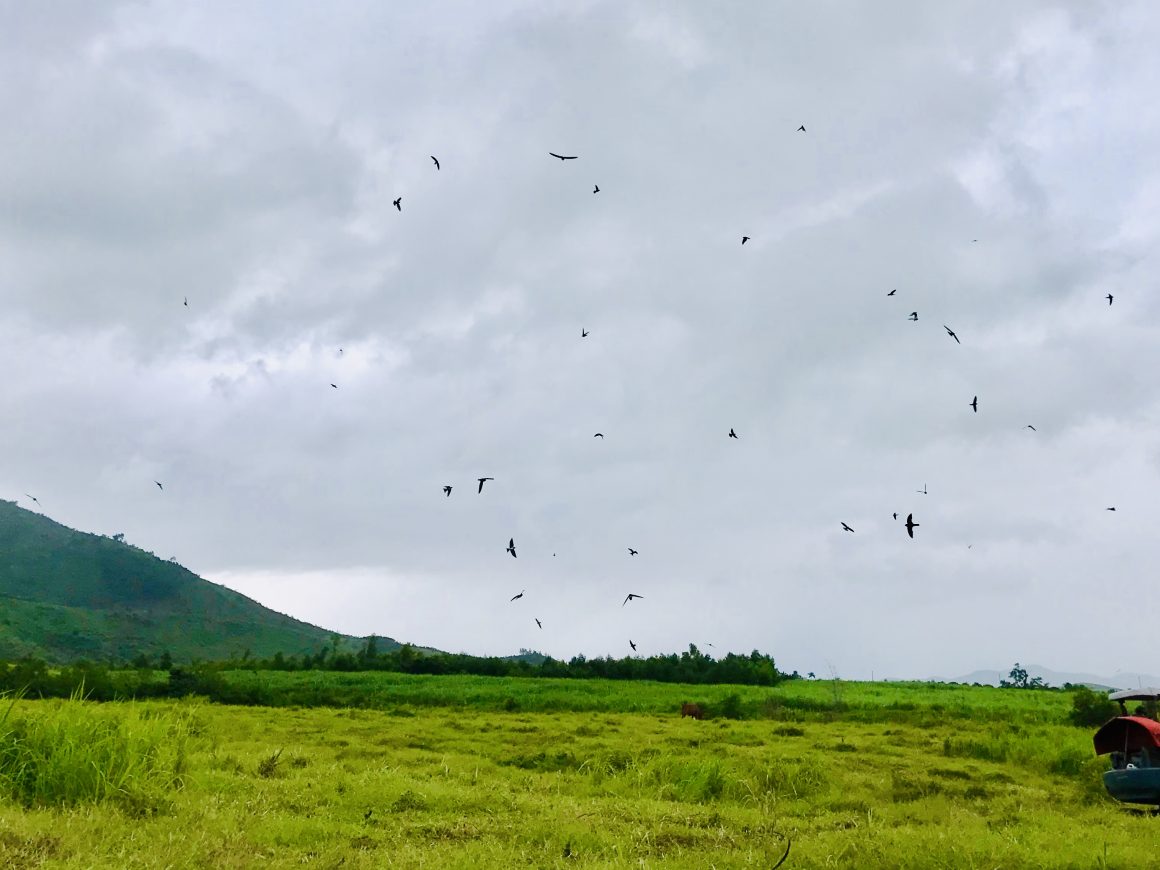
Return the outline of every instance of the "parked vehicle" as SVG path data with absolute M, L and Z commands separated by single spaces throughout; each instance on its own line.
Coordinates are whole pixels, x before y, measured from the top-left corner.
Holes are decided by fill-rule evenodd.
M 1160 723 L 1156 717 L 1157 704 L 1160 699 L 1160 689 L 1148 688 L 1110 693 L 1110 699 L 1119 702 L 1122 714 L 1108 721 L 1095 734 L 1093 740 L 1097 755 L 1110 755 L 1113 767 L 1103 774 L 1105 787 L 1112 797 L 1123 802 L 1154 805 L 1160 807 Z M 1130 701 L 1140 701 L 1133 715 L 1129 715 L 1126 704 Z

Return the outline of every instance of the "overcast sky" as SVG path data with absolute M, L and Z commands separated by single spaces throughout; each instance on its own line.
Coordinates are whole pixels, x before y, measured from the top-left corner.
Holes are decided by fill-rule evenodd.
M 1153 3 L 429 3 L 0 3 L 0 494 L 81 530 L 115 534 L 284 612 L 331 629 L 489 655 L 534 648 L 555 656 L 677 652 L 693 641 L 713 655 L 762 649 L 783 667 L 853 678 L 947 676 L 1035 661 L 1061 670 L 1157 670 L 1160 424 L 1160 12 Z

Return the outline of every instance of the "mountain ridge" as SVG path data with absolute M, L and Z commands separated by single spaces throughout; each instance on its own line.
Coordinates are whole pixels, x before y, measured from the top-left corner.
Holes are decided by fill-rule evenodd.
M 61 663 L 79 659 L 124 661 L 140 654 L 155 656 L 167 651 L 175 661 L 254 657 L 312 654 L 334 645 L 340 650 L 356 650 L 364 641 L 281 614 L 227 587 L 205 580 L 172 560 L 164 560 L 115 536 L 111 537 L 71 529 L 46 516 L 0 498 L 0 658 L 31 656 Z M 392 638 L 375 636 L 380 651 L 390 651 L 402 645 Z

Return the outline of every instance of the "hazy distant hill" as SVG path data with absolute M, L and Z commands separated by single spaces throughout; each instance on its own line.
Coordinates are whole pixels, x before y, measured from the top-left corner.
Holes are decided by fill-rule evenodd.
M 153 657 L 167 650 L 176 661 L 238 657 L 248 650 L 256 657 L 313 653 L 330 643 L 335 633 L 277 613 L 238 593 L 198 577 L 181 566 L 113 538 L 75 531 L 5 500 L 0 500 L 0 659 L 29 654 L 52 661 L 113 658 L 123 660 L 142 652 Z M 400 646 L 390 638 L 378 638 L 378 649 L 385 652 Z M 352 648 L 362 642 L 340 635 L 340 648 Z
M 1041 677 L 1049 686 L 1059 687 L 1067 683 L 1080 684 L 1111 689 L 1125 689 L 1152 686 L 1160 686 L 1160 678 L 1153 675 L 1131 672 L 1119 672 L 1112 676 L 1104 676 L 1079 672 L 1059 672 L 1037 665 L 1026 665 L 1029 678 Z M 979 670 L 961 677 L 955 678 L 954 682 L 987 684 L 998 686 L 1001 680 L 1008 679 L 1009 671 L 987 670 Z

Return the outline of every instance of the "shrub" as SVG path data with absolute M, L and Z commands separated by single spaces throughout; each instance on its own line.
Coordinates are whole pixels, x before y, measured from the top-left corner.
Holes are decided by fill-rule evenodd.
M 1109 699 L 1105 694 L 1096 692 L 1085 686 L 1079 686 L 1074 688 L 1072 695 L 1072 709 L 1068 717 L 1070 722 L 1078 726 L 1089 727 L 1096 727 L 1117 715 L 1119 711 L 1117 704 Z
M 731 693 L 724 698 L 720 703 L 719 710 L 719 715 L 727 719 L 737 720 L 742 718 L 742 704 L 740 695 L 736 693 Z

